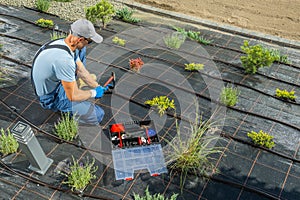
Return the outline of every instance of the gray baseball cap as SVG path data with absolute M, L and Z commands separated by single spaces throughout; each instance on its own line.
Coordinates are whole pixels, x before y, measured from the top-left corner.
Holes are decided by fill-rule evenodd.
M 71 30 L 73 35 L 78 36 L 79 36 L 92 39 L 93 41 L 97 43 L 101 43 L 103 41 L 103 37 L 97 33 L 96 32 L 94 27 L 92 23 L 89 21 L 85 19 L 80 19 L 71 24 Z

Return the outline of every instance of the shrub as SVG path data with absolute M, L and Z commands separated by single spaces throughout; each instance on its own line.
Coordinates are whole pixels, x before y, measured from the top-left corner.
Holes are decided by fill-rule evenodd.
M 168 48 L 175 49 L 179 49 L 182 44 L 184 43 L 186 36 L 180 33 L 175 32 L 175 33 L 170 34 L 164 37 L 163 39 L 165 43 L 165 44 Z
M 51 20 L 49 20 L 41 18 L 35 22 L 36 24 L 37 25 L 41 27 L 48 28 L 50 28 L 54 26 L 54 22 Z
M 5 155 L 17 152 L 19 145 L 18 143 L 9 130 L 7 130 L 7 134 L 4 133 L 6 132 L 2 129 L 1 129 L 0 146 L 0 152 L 4 155 Z
M 113 43 L 116 44 L 120 45 L 121 46 L 125 46 L 126 42 L 124 39 L 119 38 L 115 36 L 112 40 Z
M 260 146 L 263 146 L 270 149 L 275 146 L 275 144 L 273 140 L 274 137 L 270 135 L 269 134 L 264 132 L 261 129 L 258 133 L 253 131 L 252 131 L 248 133 L 247 134 L 248 137 L 251 138 L 254 143 Z
M 116 11 L 116 17 L 121 20 L 126 22 L 133 23 L 137 23 L 141 21 L 140 19 L 132 17 L 134 11 L 133 10 L 128 8 L 129 7 L 124 7 Z
M 288 100 L 295 101 L 297 97 L 295 95 L 295 91 L 293 91 L 293 90 L 289 92 L 290 91 L 285 90 L 281 90 L 277 88 L 276 91 L 276 96 L 285 100 Z
M 53 33 L 50 33 L 51 40 L 57 40 L 55 39 L 65 38 L 67 35 L 65 33 L 61 32 L 62 33 L 54 31 Z
M 35 3 L 36 8 L 40 11 L 47 12 L 50 7 L 51 3 L 50 4 L 50 0 L 36 0 Z
M 57 124 L 55 124 L 55 131 L 59 138 L 61 138 L 68 141 L 72 141 L 74 139 L 78 132 L 78 123 L 76 119 L 75 120 L 75 115 L 74 115 L 71 117 L 69 112 L 65 113 L 63 113 L 60 120 L 59 120 Z
M 151 195 L 149 191 L 148 186 L 145 191 L 145 195 L 144 197 L 140 197 L 138 194 L 134 194 L 134 200 L 168 200 L 168 198 L 164 199 L 166 198 L 162 195 L 158 193 L 158 194 Z M 170 198 L 170 200 L 176 200 L 178 195 L 179 194 L 173 194 Z
M 205 38 L 202 36 L 200 36 L 200 32 L 197 32 L 189 30 L 187 31 L 183 28 L 178 27 L 174 26 L 173 25 L 173 29 L 174 29 L 178 32 L 184 35 L 192 40 L 198 41 L 197 42 L 202 44 L 207 45 L 213 42 L 212 40 L 209 40 Z
M 79 163 L 79 160 L 75 161 L 74 157 L 72 157 L 73 159 L 73 163 L 70 167 L 70 173 L 66 175 L 68 179 L 66 182 L 62 182 L 65 184 L 67 184 L 71 187 L 72 191 L 77 190 L 75 191 L 80 191 L 84 190 L 87 185 L 91 182 L 91 180 L 95 179 L 97 177 L 93 174 L 97 171 L 98 167 L 96 166 L 94 166 L 95 161 L 93 158 L 93 160 L 90 164 L 88 161 L 85 163 Z
M 111 21 L 112 18 L 115 13 L 115 11 L 114 7 L 109 1 L 105 0 L 101 0 L 100 2 L 93 6 L 86 8 L 85 11 L 86 18 L 92 22 L 93 23 L 97 23 L 98 19 L 101 23 L 102 21 L 103 28 L 106 28 L 107 24 Z
M 172 140 L 164 139 L 168 145 L 164 148 L 167 152 L 166 153 L 166 162 L 170 169 L 172 174 L 173 171 L 177 172 L 180 176 L 180 186 L 182 191 L 188 174 L 193 175 L 206 177 L 211 172 L 214 170 L 214 165 L 211 163 L 212 155 L 218 153 L 222 152 L 220 147 L 216 147 L 212 146 L 212 143 L 220 138 L 219 135 L 214 135 L 214 133 L 217 129 L 211 119 L 203 121 L 201 117 L 197 114 L 194 123 L 191 123 L 191 128 L 186 132 L 182 134 L 176 121 L 177 134 Z
M 231 85 L 227 85 L 229 86 L 224 87 L 221 92 L 220 97 L 220 99 L 221 103 L 225 104 L 227 106 L 233 106 L 237 103 L 239 94 L 240 92 L 239 90 Z
M 167 96 L 161 96 L 157 97 L 154 97 L 153 99 L 145 101 L 145 104 L 152 106 L 150 107 L 155 106 L 158 110 L 159 115 L 162 116 L 165 112 L 166 110 L 170 108 L 175 110 L 176 109 L 175 107 L 174 100 L 170 100 Z
M 135 59 L 130 59 L 129 61 L 129 65 L 131 70 L 137 72 L 139 72 L 144 63 L 141 58 L 137 58 Z
M 185 64 L 185 70 L 194 71 L 202 70 L 204 67 L 204 65 L 199 63 L 188 63 L 190 64 Z
M 259 68 L 267 66 L 268 67 L 272 65 L 272 64 L 275 60 L 275 58 L 268 49 L 264 48 L 260 45 L 249 46 L 249 42 L 248 41 L 244 41 L 243 47 L 242 45 L 241 48 L 243 51 L 243 52 L 247 54 L 247 56 L 241 56 L 240 59 L 244 68 L 245 68 L 245 72 L 251 74 L 255 74 Z

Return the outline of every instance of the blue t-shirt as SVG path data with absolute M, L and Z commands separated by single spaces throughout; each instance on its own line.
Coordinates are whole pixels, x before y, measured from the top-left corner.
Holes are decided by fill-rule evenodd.
M 76 65 L 74 61 L 74 53 L 72 57 L 66 50 L 57 48 L 49 48 L 51 49 L 46 49 L 41 52 L 37 57 L 34 64 L 32 74 L 36 90 L 38 96 L 41 96 L 49 94 L 55 90 L 62 80 L 68 82 L 72 82 L 76 80 L 75 77 Z M 52 42 L 50 45 L 57 44 L 63 45 L 67 46 L 63 39 Z

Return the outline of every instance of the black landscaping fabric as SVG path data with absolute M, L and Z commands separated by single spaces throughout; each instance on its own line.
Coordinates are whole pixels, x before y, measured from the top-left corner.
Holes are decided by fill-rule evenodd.
M 145 21 L 135 25 L 113 20 L 106 30 L 96 29 L 104 36 L 104 42 L 98 45 L 92 43 L 88 48 L 87 67 L 90 72 L 96 74 L 100 84 L 104 84 L 112 72 L 116 74 L 117 84 L 112 94 L 107 94 L 101 99 L 95 101 L 106 113 L 101 126 L 93 127 L 80 126 L 80 137 L 72 144 L 62 142 L 53 137 L 53 127 L 60 114 L 44 110 L 40 106 L 31 87 L 30 76 L 31 62 L 36 51 L 44 43 L 48 41 L 53 30 L 36 26 L 35 21 L 41 18 L 50 19 L 54 21 L 59 31 L 68 32 L 70 23 L 55 16 L 29 9 L 0 6 L 0 42 L 3 46 L 1 52 L 0 69 L 8 75 L 0 81 L 0 96 L 1 100 L 0 127 L 5 129 L 12 128 L 19 120 L 32 124 L 32 128 L 46 155 L 54 161 L 45 175 L 38 175 L 28 169 L 29 162 L 24 153 L 20 152 L 2 158 L 0 169 L 1 199 L 128 199 L 132 199 L 134 193 L 143 195 L 147 185 L 151 194 L 161 193 L 168 197 L 175 193 L 179 194 L 178 199 L 293 199 L 298 199 L 300 195 L 300 157 L 299 153 L 300 137 L 300 101 L 288 102 L 274 97 L 276 88 L 294 90 L 296 95 L 300 96 L 300 69 L 299 50 L 286 46 L 278 45 L 274 42 L 265 42 L 245 37 L 204 28 L 195 30 L 200 31 L 202 36 L 214 42 L 206 46 L 187 39 L 183 45 L 177 50 L 167 48 L 162 40 L 164 36 L 175 31 L 167 24 L 154 24 Z M 188 125 L 195 117 L 195 106 L 205 121 L 212 116 L 221 121 L 221 132 L 226 135 L 215 145 L 225 147 L 221 154 L 213 155 L 216 159 L 212 161 L 219 172 L 207 179 L 189 175 L 182 193 L 179 184 L 180 180 L 178 175 L 170 173 L 152 177 L 145 171 L 137 171 L 133 180 L 116 182 L 113 167 L 110 142 L 107 136 L 107 128 L 111 123 L 153 119 L 160 138 L 170 138 L 176 134 L 174 110 L 160 118 L 155 111 L 144 104 L 146 100 L 163 95 L 167 96 L 175 101 L 177 118 L 181 126 Z M 62 183 L 67 179 L 55 171 L 60 162 L 73 156 L 77 159 L 96 158 L 97 176 L 81 195 L 72 192 L 68 186 Z M 240 49 L 244 40 L 249 40 L 251 44 L 262 44 L 269 48 L 279 49 L 282 54 L 287 54 L 292 64 L 274 63 L 271 67 L 260 69 L 256 75 L 245 75 L 239 58 L 243 54 Z M 274 136 L 276 146 L 270 151 L 254 146 L 247 136 L 247 132 L 260 130 L 267 132 Z M 225 107 L 218 103 L 220 91 L 226 84 L 233 84 L 241 91 L 238 104 L 231 108 Z M 141 57 L 145 64 L 139 74 L 129 71 L 128 60 Z M 204 63 L 204 69 L 197 72 L 184 71 L 184 63 Z M 116 36 L 126 40 L 126 46 L 122 47 L 112 43 L 112 38 Z M 162 147 L 166 146 L 166 142 L 162 141 Z M 186 25 L 186 29 L 192 28 Z

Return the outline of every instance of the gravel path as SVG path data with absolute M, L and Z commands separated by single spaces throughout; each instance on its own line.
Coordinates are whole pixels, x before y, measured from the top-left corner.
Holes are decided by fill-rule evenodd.
M 98 0 L 74 0 L 70 2 L 61 2 L 51 1 L 51 5 L 48 11 L 49 13 L 54 14 L 58 16 L 62 19 L 63 19 L 71 21 L 75 21 L 76 19 L 83 18 L 85 17 L 84 8 L 94 5 L 100 1 Z M 23 6 L 33 8 L 35 8 L 35 1 L 37 0 L 0 0 L 0 4 L 4 5 L 19 6 Z M 111 0 L 110 2 L 114 5 L 116 9 L 120 8 L 122 5 L 119 3 L 115 1 Z

